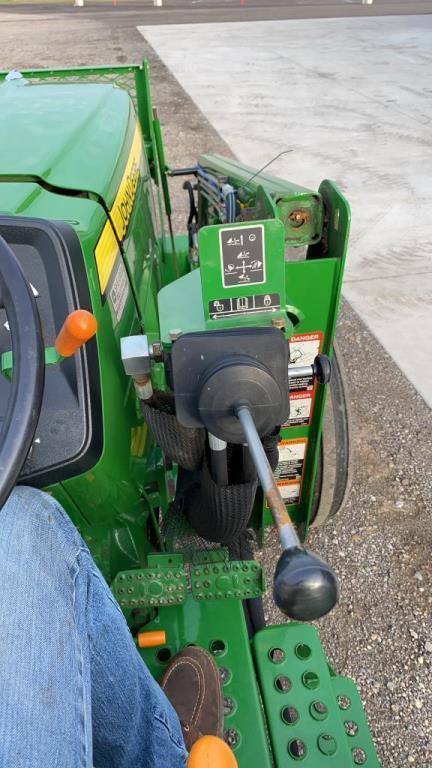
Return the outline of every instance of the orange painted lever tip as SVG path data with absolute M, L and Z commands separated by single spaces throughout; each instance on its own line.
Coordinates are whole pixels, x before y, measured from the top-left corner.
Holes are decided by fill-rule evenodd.
M 80 309 L 74 311 L 67 316 L 61 329 L 55 341 L 55 346 L 57 353 L 63 357 L 68 357 L 72 355 L 86 342 L 95 335 L 97 328 L 97 321 L 93 314 L 85 310 Z
M 238 768 L 238 764 L 233 753 L 227 744 L 219 737 L 206 735 L 202 737 L 195 742 L 191 748 L 187 764 L 187 768 Z
M 153 631 L 142 632 L 137 635 L 138 644 L 138 648 L 146 648 L 160 646 L 166 644 L 166 635 L 165 631 L 161 630 L 157 630 Z

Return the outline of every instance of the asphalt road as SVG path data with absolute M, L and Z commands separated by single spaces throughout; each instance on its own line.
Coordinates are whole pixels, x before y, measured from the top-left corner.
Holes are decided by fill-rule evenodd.
M 17 14 L 29 14 L 52 13 L 98 20 L 106 24 L 124 28 L 152 24 L 172 24 L 279 19 L 328 18 L 335 17 L 356 17 L 365 18 L 373 16 L 432 13 L 432 0 L 373 0 L 373 5 L 363 5 L 361 0 L 270 0 L 266 2 L 262 0 L 163 0 L 163 8 L 154 8 L 151 0 L 133 3 L 115 0 L 105 3 L 84 0 L 85 4 L 84 8 L 75 8 L 72 1 L 68 5 L 42 4 L 0 6 L 6 13 Z
M 430 470 L 432 446 L 432 418 L 430 410 L 350 307 L 344 303 L 338 329 L 339 343 L 344 356 L 350 389 L 355 449 L 355 463 L 352 492 L 345 511 L 327 527 L 312 533 L 309 546 L 333 564 L 341 581 L 341 602 L 335 611 L 318 623 L 327 654 L 335 670 L 352 676 L 359 686 L 383 768 L 432 768 L 432 693 L 431 689 L 432 647 L 432 595 L 431 534 L 432 482 Z M 174 166 L 192 164 L 199 153 L 211 150 L 229 155 L 227 146 L 133 26 L 151 23 L 144 14 L 151 11 L 116 8 L 111 15 L 104 9 L 64 10 L 60 13 L 51 7 L 42 14 L 33 9 L 0 11 L 0 65 L 2 69 L 138 61 L 147 54 L 153 74 L 154 97 L 165 134 L 167 159 Z M 271 533 L 261 557 L 271 578 L 278 553 L 278 545 Z M 177 226 L 184 225 L 186 202 L 179 182 L 172 188 Z M 387 7 L 413 13 L 414 2 L 386 3 Z M 265 605 L 269 621 L 282 620 L 269 599 Z M 302 8 L 305 13 L 327 4 L 316 2 Z

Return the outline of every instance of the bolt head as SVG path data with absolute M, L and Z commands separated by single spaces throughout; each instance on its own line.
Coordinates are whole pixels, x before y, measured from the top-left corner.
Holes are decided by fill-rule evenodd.
M 280 329 L 283 330 L 285 326 L 285 321 L 281 318 L 272 318 L 271 323 L 272 326 Z

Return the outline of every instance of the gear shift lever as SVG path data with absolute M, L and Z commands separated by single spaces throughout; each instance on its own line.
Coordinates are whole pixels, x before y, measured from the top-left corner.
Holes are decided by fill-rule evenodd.
M 279 559 L 274 576 L 273 596 L 276 604 L 284 614 L 295 620 L 306 621 L 317 619 L 329 612 L 335 605 L 338 599 L 338 587 L 336 575 L 331 567 L 316 555 L 302 547 L 294 526 L 288 514 L 283 500 L 274 478 L 253 419 L 250 409 L 246 403 L 239 403 L 235 409 L 246 439 L 250 454 L 278 530 L 283 551 Z

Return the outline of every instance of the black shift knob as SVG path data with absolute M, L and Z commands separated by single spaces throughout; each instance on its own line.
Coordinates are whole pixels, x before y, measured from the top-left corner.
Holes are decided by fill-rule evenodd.
M 292 619 L 300 621 L 310 621 L 321 617 L 328 613 L 337 603 L 339 594 L 337 578 L 332 568 L 316 555 L 300 547 L 294 547 L 283 551 L 275 570 L 273 593 L 274 601 L 281 611 Z

